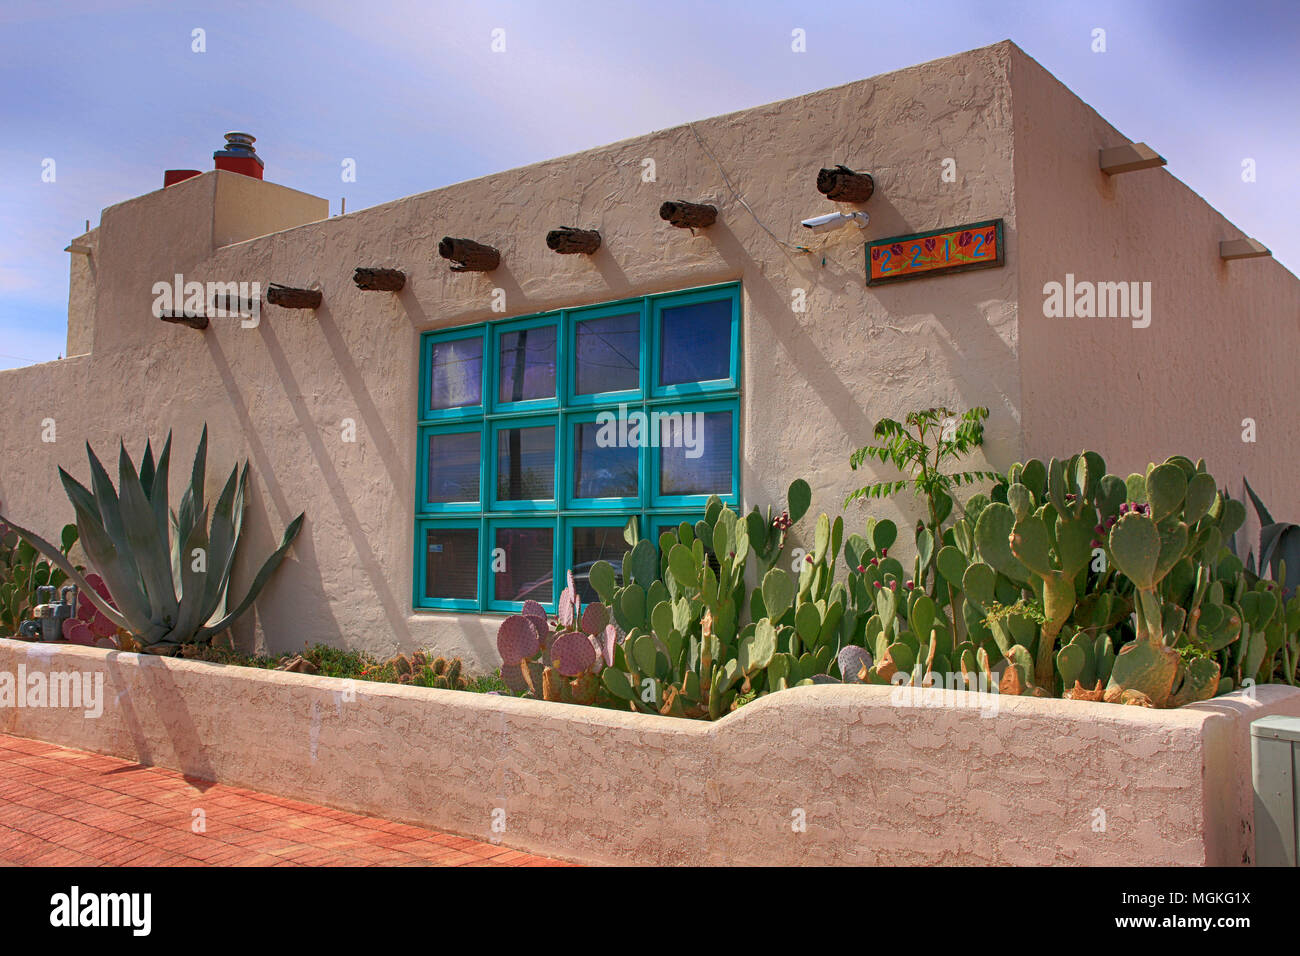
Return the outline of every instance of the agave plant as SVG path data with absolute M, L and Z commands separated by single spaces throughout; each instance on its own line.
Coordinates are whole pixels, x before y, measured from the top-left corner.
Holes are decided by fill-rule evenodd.
M 138 471 L 122 444 L 119 456 L 119 482 L 115 490 L 106 470 L 87 443 L 92 482 L 89 490 L 60 467 L 60 479 L 73 505 L 82 546 L 113 598 L 109 601 L 76 570 L 59 549 L 4 516 L 0 517 L 69 577 L 108 620 L 131 633 L 145 651 L 157 654 L 175 654 L 183 644 L 203 644 L 230 626 L 250 606 L 286 554 L 303 525 L 303 513 L 290 522 L 276 551 L 265 561 L 242 600 L 231 611 L 226 609 L 231 572 L 240 536 L 249 463 L 232 470 L 210 516 L 204 493 L 207 441 L 205 425 L 194 459 L 190 480 L 177 511 L 168 509 L 168 480 L 171 434 L 156 462 L 148 442 Z

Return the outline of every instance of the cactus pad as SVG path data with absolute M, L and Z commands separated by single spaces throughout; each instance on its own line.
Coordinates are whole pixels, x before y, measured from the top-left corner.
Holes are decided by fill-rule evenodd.
M 498 651 L 504 664 L 512 667 L 520 660 L 533 657 L 541 647 L 537 631 L 531 620 L 521 615 L 512 615 L 504 620 L 498 630 L 497 641 Z
M 577 632 L 568 632 L 559 635 L 551 645 L 550 654 L 561 674 L 570 677 L 577 676 L 591 667 L 596 663 L 596 650 L 591 640 L 587 635 Z

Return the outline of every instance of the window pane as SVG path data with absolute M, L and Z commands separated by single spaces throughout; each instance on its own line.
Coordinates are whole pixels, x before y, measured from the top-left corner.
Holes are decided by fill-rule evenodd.
M 480 450 L 480 432 L 474 431 L 445 434 L 429 435 L 427 503 L 475 502 L 479 500 Z
M 728 494 L 732 492 L 732 411 L 703 413 L 687 412 L 674 417 L 664 416 L 660 421 L 660 493 L 665 495 Z
M 478 560 L 478 530 L 471 528 L 429 528 L 426 533 L 426 560 L 425 593 L 428 598 L 466 600 L 477 600 Z
M 499 367 L 499 402 L 516 402 L 555 396 L 556 342 L 556 326 L 541 326 L 502 334 L 499 339 L 500 346 Z
M 532 600 L 549 605 L 553 600 L 553 544 L 554 530 L 550 527 L 527 527 L 523 528 L 496 528 L 493 547 L 504 550 L 504 569 L 493 571 L 493 596 L 498 600 L 520 602 Z
M 592 564 L 603 559 L 613 566 L 618 583 L 622 583 L 621 564 L 623 555 L 628 549 L 622 527 L 573 527 L 572 531 L 573 551 L 573 571 L 576 587 L 582 603 L 586 604 L 600 600 L 589 581 Z
M 497 499 L 502 500 L 549 500 L 554 498 L 555 450 L 555 426 L 500 429 L 497 433 Z
M 601 424 L 594 422 L 579 422 L 574 425 L 573 495 L 578 498 L 635 497 L 639 494 L 639 449 L 630 445 L 623 447 L 611 443 L 608 447 L 601 447 L 598 437 L 601 432 Z
M 576 367 L 575 390 L 576 394 L 590 394 L 635 389 L 639 387 L 640 333 L 640 314 L 632 314 L 580 321 L 575 327 Z
M 732 300 L 723 300 L 663 309 L 661 317 L 660 367 L 659 384 L 668 385 L 731 378 L 731 334 Z
M 478 337 L 469 338 L 435 342 L 432 347 L 430 399 L 432 409 L 442 409 L 481 405 L 482 369 L 482 339 Z

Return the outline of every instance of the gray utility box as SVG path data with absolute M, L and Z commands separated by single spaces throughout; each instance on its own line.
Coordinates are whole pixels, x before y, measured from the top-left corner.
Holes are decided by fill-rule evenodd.
M 1261 866 L 1297 866 L 1298 848 L 1297 838 L 1300 833 L 1300 745 L 1300 718 L 1279 716 L 1272 716 L 1255 720 L 1251 725 L 1252 765 L 1255 818 L 1255 864 Z

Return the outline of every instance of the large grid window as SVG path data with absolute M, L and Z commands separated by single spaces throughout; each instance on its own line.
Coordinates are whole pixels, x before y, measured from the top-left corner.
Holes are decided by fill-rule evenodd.
M 414 598 L 416 608 L 493 612 L 516 611 L 530 598 L 554 610 L 566 569 L 572 569 L 584 602 L 594 599 L 587 577 L 594 562 L 606 559 L 619 571 L 627 519 L 638 516 L 643 536 L 697 517 L 712 493 L 734 505 L 739 499 L 740 290 L 736 283 L 427 333 L 421 337 Z

